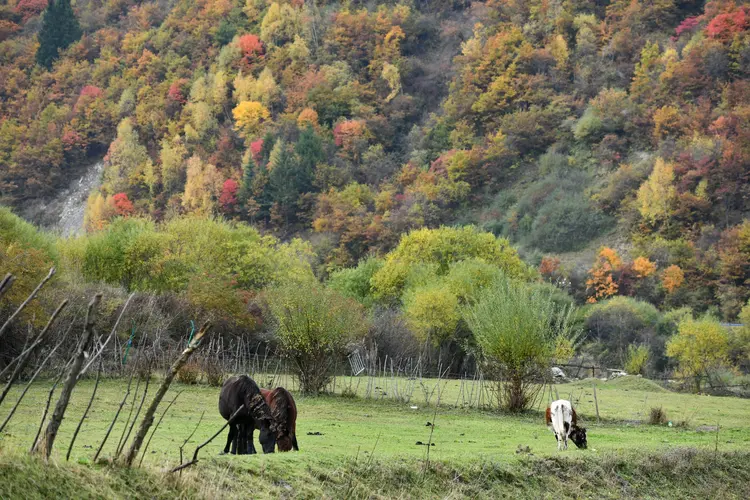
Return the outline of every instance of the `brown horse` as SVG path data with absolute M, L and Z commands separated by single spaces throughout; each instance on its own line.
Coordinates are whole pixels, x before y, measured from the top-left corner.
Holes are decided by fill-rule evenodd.
M 232 377 L 223 383 L 219 400 L 219 412 L 227 420 L 244 404 L 243 409 L 230 425 L 229 433 L 224 453 L 230 452 L 230 446 L 232 454 L 252 454 L 256 452 L 253 443 L 253 433 L 255 428 L 265 429 L 266 436 L 261 442 L 264 453 L 273 453 L 275 441 L 281 439 L 288 435 L 275 421 L 271 411 L 255 381 L 246 375 Z
M 270 432 L 268 428 L 263 426 L 262 422 L 255 427 L 260 430 L 260 434 L 259 438 L 264 450 L 269 447 L 273 448 L 274 443 L 278 445 L 279 451 L 284 452 L 294 450 L 299 451 L 298 444 L 296 438 L 296 428 L 297 410 L 296 405 L 291 393 L 281 386 L 273 390 L 259 389 L 271 411 L 271 415 L 278 426 L 276 437 Z

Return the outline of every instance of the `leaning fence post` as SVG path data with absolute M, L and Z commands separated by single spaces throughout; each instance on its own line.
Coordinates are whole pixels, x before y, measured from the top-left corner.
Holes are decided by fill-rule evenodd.
M 77 383 L 77 378 L 83 364 L 87 352 L 86 351 L 93 337 L 96 308 L 102 297 L 101 293 L 95 295 L 89 304 L 84 325 L 84 333 L 82 341 L 70 368 L 62 390 L 49 424 L 41 441 L 35 446 L 34 451 L 40 452 L 45 459 L 49 458 L 58 431 L 61 424 L 70 399 L 71 394 Z
M 207 321 L 195 335 L 188 346 L 174 363 L 166 374 L 162 383 L 155 395 L 142 420 L 138 431 L 125 458 L 125 465 L 131 466 L 136 457 L 148 431 L 154 419 L 154 415 L 159 404 L 168 390 L 171 383 L 177 373 L 188 360 L 199 345 L 202 338 L 211 326 Z

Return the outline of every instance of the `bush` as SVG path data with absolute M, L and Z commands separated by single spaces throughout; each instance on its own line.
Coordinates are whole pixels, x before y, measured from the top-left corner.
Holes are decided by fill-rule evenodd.
M 201 373 L 201 368 L 197 360 L 189 360 L 177 373 L 176 377 L 178 382 L 185 384 L 192 385 L 198 383 Z
M 628 348 L 628 357 L 624 367 L 625 371 L 629 374 L 644 374 L 644 373 L 649 356 L 649 350 L 647 346 L 636 346 L 630 345 Z
M 551 201 L 542 207 L 535 218 L 526 242 L 532 246 L 546 252 L 563 252 L 577 250 L 581 248 L 594 238 L 600 234 L 602 230 L 611 225 L 611 218 L 602 213 L 592 205 L 590 201 L 581 194 L 578 194 Z
M 667 355 L 677 360 L 680 374 L 694 380 L 694 389 L 700 393 L 702 377 L 710 372 L 719 368 L 728 362 L 729 348 L 729 338 L 728 333 L 718 320 L 709 316 L 697 320 L 687 318 L 679 324 L 677 334 L 670 338 L 667 344 Z
M 519 411 L 529 407 L 539 389 L 538 380 L 549 372 L 549 366 L 556 353 L 556 347 L 560 345 L 570 345 L 576 338 L 570 322 L 572 308 L 562 313 L 552 300 L 550 294 L 539 288 L 500 279 L 497 285 L 482 292 L 475 304 L 464 308 L 464 318 L 473 334 L 483 360 L 491 375 L 497 380 L 505 379 L 505 384 L 498 384 L 497 396 L 500 404 L 511 411 Z
M 306 394 L 318 394 L 327 384 L 333 375 L 332 371 L 335 361 L 345 353 L 350 343 L 362 341 L 369 327 L 364 308 L 354 300 L 346 298 L 339 293 L 316 282 L 299 284 L 286 284 L 267 290 L 266 297 L 275 327 L 275 333 L 281 353 L 292 361 L 302 392 Z
M 589 340 L 594 343 L 588 347 L 598 359 L 599 363 L 617 367 L 623 367 L 629 359 L 629 345 L 634 344 L 647 346 L 652 354 L 652 361 L 656 367 L 663 356 L 663 340 L 659 334 L 659 328 L 661 316 L 658 310 L 649 303 L 628 297 L 619 296 L 599 302 L 588 308 L 585 321 L 585 329 Z
M 649 420 L 649 424 L 654 425 L 662 425 L 666 424 L 668 420 L 666 412 L 662 407 L 653 407 L 650 409 Z
M 375 273 L 371 281 L 377 296 L 393 300 L 399 298 L 403 290 L 409 270 L 416 264 L 433 264 L 437 266 L 437 275 L 443 275 L 447 273 L 451 264 L 464 260 L 475 258 L 499 267 L 511 278 L 524 278 L 533 274 L 518 256 L 516 251 L 505 238 L 496 238 L 490 233 L 483 232 L 472 226 L 459 228 L 417 229 L 402 237 L 397 247 L 387 255 L 383 267 Z
M 343 295 L 356 300 L 367 307 L 373 306 L 374 298 L 371 283 L 371 277 L 383 266 L 383 261 L 374 257 L 370 257 L 359 262 L 356 268 L 345 269 L 332 273 L 328 283 L 331 288 L 336 290 Z

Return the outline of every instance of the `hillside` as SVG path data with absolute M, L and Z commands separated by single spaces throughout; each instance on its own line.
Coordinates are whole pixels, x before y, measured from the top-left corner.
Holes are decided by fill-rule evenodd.
M 145 216 L 158 222 L 182 215 L 210 215 L 247 222 L 286 241 L 299 235 L 311 243 L 319 277 L 394 248 L 401 235 L 415 228 L 469 223 L 509 238 L 545 278 L 566 288 L 579 302 L 598 301 L 616 294 L 638 297 L 665 309 L 686 306 L 734 320 L 750 295 L 750 224 L 747 220 L 750 179 L 750 9 L 733 1 L 635 0 L 372 2 L 194 0 L 97 2 L 81 0 L 50 23 L 44 21 L 44 0 L 11 0 L 0 8 L 0 194 L 3 203 L 21 208 L 65 188 L 82 166 L 104 157 L 103 185 L 89 198 L 85 225 L 92 233 L 106 228 L 115 217 Z

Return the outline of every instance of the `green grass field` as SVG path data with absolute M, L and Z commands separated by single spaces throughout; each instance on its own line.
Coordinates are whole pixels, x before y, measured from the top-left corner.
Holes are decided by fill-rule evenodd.
M 737 478 L 750 478 L 750 426 L 746 419 L 750 405 L 748 400 L 672 393 L 646 380 L 631 377 L 597 384 L 601 424 L 596 423 L 591 381 L 558 386 L 559 396 L 580 400 L 577 408 L 588 430 L 589 449 L 557 452 L 554 436 L 545 428 L 541 411 L 512 415 L 489 411 L 425 405 L 415 395 L 408 404 L 385 399 L 379 400 L 333 396 L 310 398 L 295 396 L 300 414 L 297 427 L 300 453 L 247 456 L 218 456 L 227 438 L 223 434 L 200 452 L 201 462 L 187 471 L 179 482 L 175 477 L 164 478 L 162 488 L 174 488 L 183 496 L 247 496 L 246 487 L 268 495 L 293 494 L 301 496 L 367 496 L 372 492 L 385 496 L 418 496 L 473 495 L 473 488 L 490 480 L 481 490 L 501 492 L 506 488 L 521 495 L 540 496 L 548 488 L 541 482 L 528 491 L 503 476 L 529 473 L 548 461 L 561 471 L 552 481 L 563 481 L 568 469 L 588 471 L 608 463 L 639 464 L 650 467 L 670 456 L 684 467 L 707 464 L 702 474 L 725 468 L 710 466 L 711 460 L 725 460 L 739 468 L 727 478 L 704 478 L 701 485 L 723 485 L 729 496 L 747 497 Z M 90 462 L 125 391 L 125 381 L 104 379 L 71 455 L 72 468 L 60 468 L 79 480 L 101 473 L 114 483 L 112 494 L 126 496 L 133 494 L 119 483 L 153 486 L 154 477 L 179 464 L 179 446 L 193 430 L 204 411 L 203 420 L 185 450 L 188 455 L 225 423 L 217 411 L 218 388 L 173 384 L 160 409 L 179 391 L 183 391 L 161 424 L 147 451 L 141 472 L 126 474 Z M 17 472 L 16 467 L 31 471 L 35 462 L 20 458 L 27 451 L 36 432 L 49 387 L 42 382 L 32 389 L 1 437 L 0 480 L 5 475 L 12 481 L 0 481 L 0 496 L 12 498 L 17 478 L 34 475 Z M 78 385 L 55 445 L 54 461 L 62 464 L 72 435 L 93 388 L 92 380 Z M 572 496 L 627 495 L 628 489 L 610 490 L 610 483 L 593 484 L 594 475 L 587 485 L 577 482 Z M 646 423 L 651 406 L 663 406 L 674 426 L 651 426 Z M 127 405 L 101 456 L 111 457 L 122 433 L 123 421 L 131 409 Z M 666 496 L 679 495 L 685 485 L 662 478 L 660 483 Z M 455 401 L 459 382 L 444 382 L 442 402 Z M 427 446 L 415 444 L 430 441 L 430 422 L 434 422 L 429 469 L 425 468 Z M 3 419 L 20 390 L 20 386 L 10 393 L 0 413 Z M 141 494 L 160 496 L 156 491 L 136 489 Z M 648 480 L 643 480 L 644 489 L 656 487 Z M 518 446 L 531 451 L 517 454 Z M 176 494 L 171 490 L 164 490 L 165 497 Z M 152 383 L 147 402 L 156 388 Z M 471 481 L 459 478 L 480 475 Z M 713 426 L 720 425 L 718 438 Z M 484 470 L 495 471 L 484 478 Z M 611 471 L 600 478 L 607 481 Z

